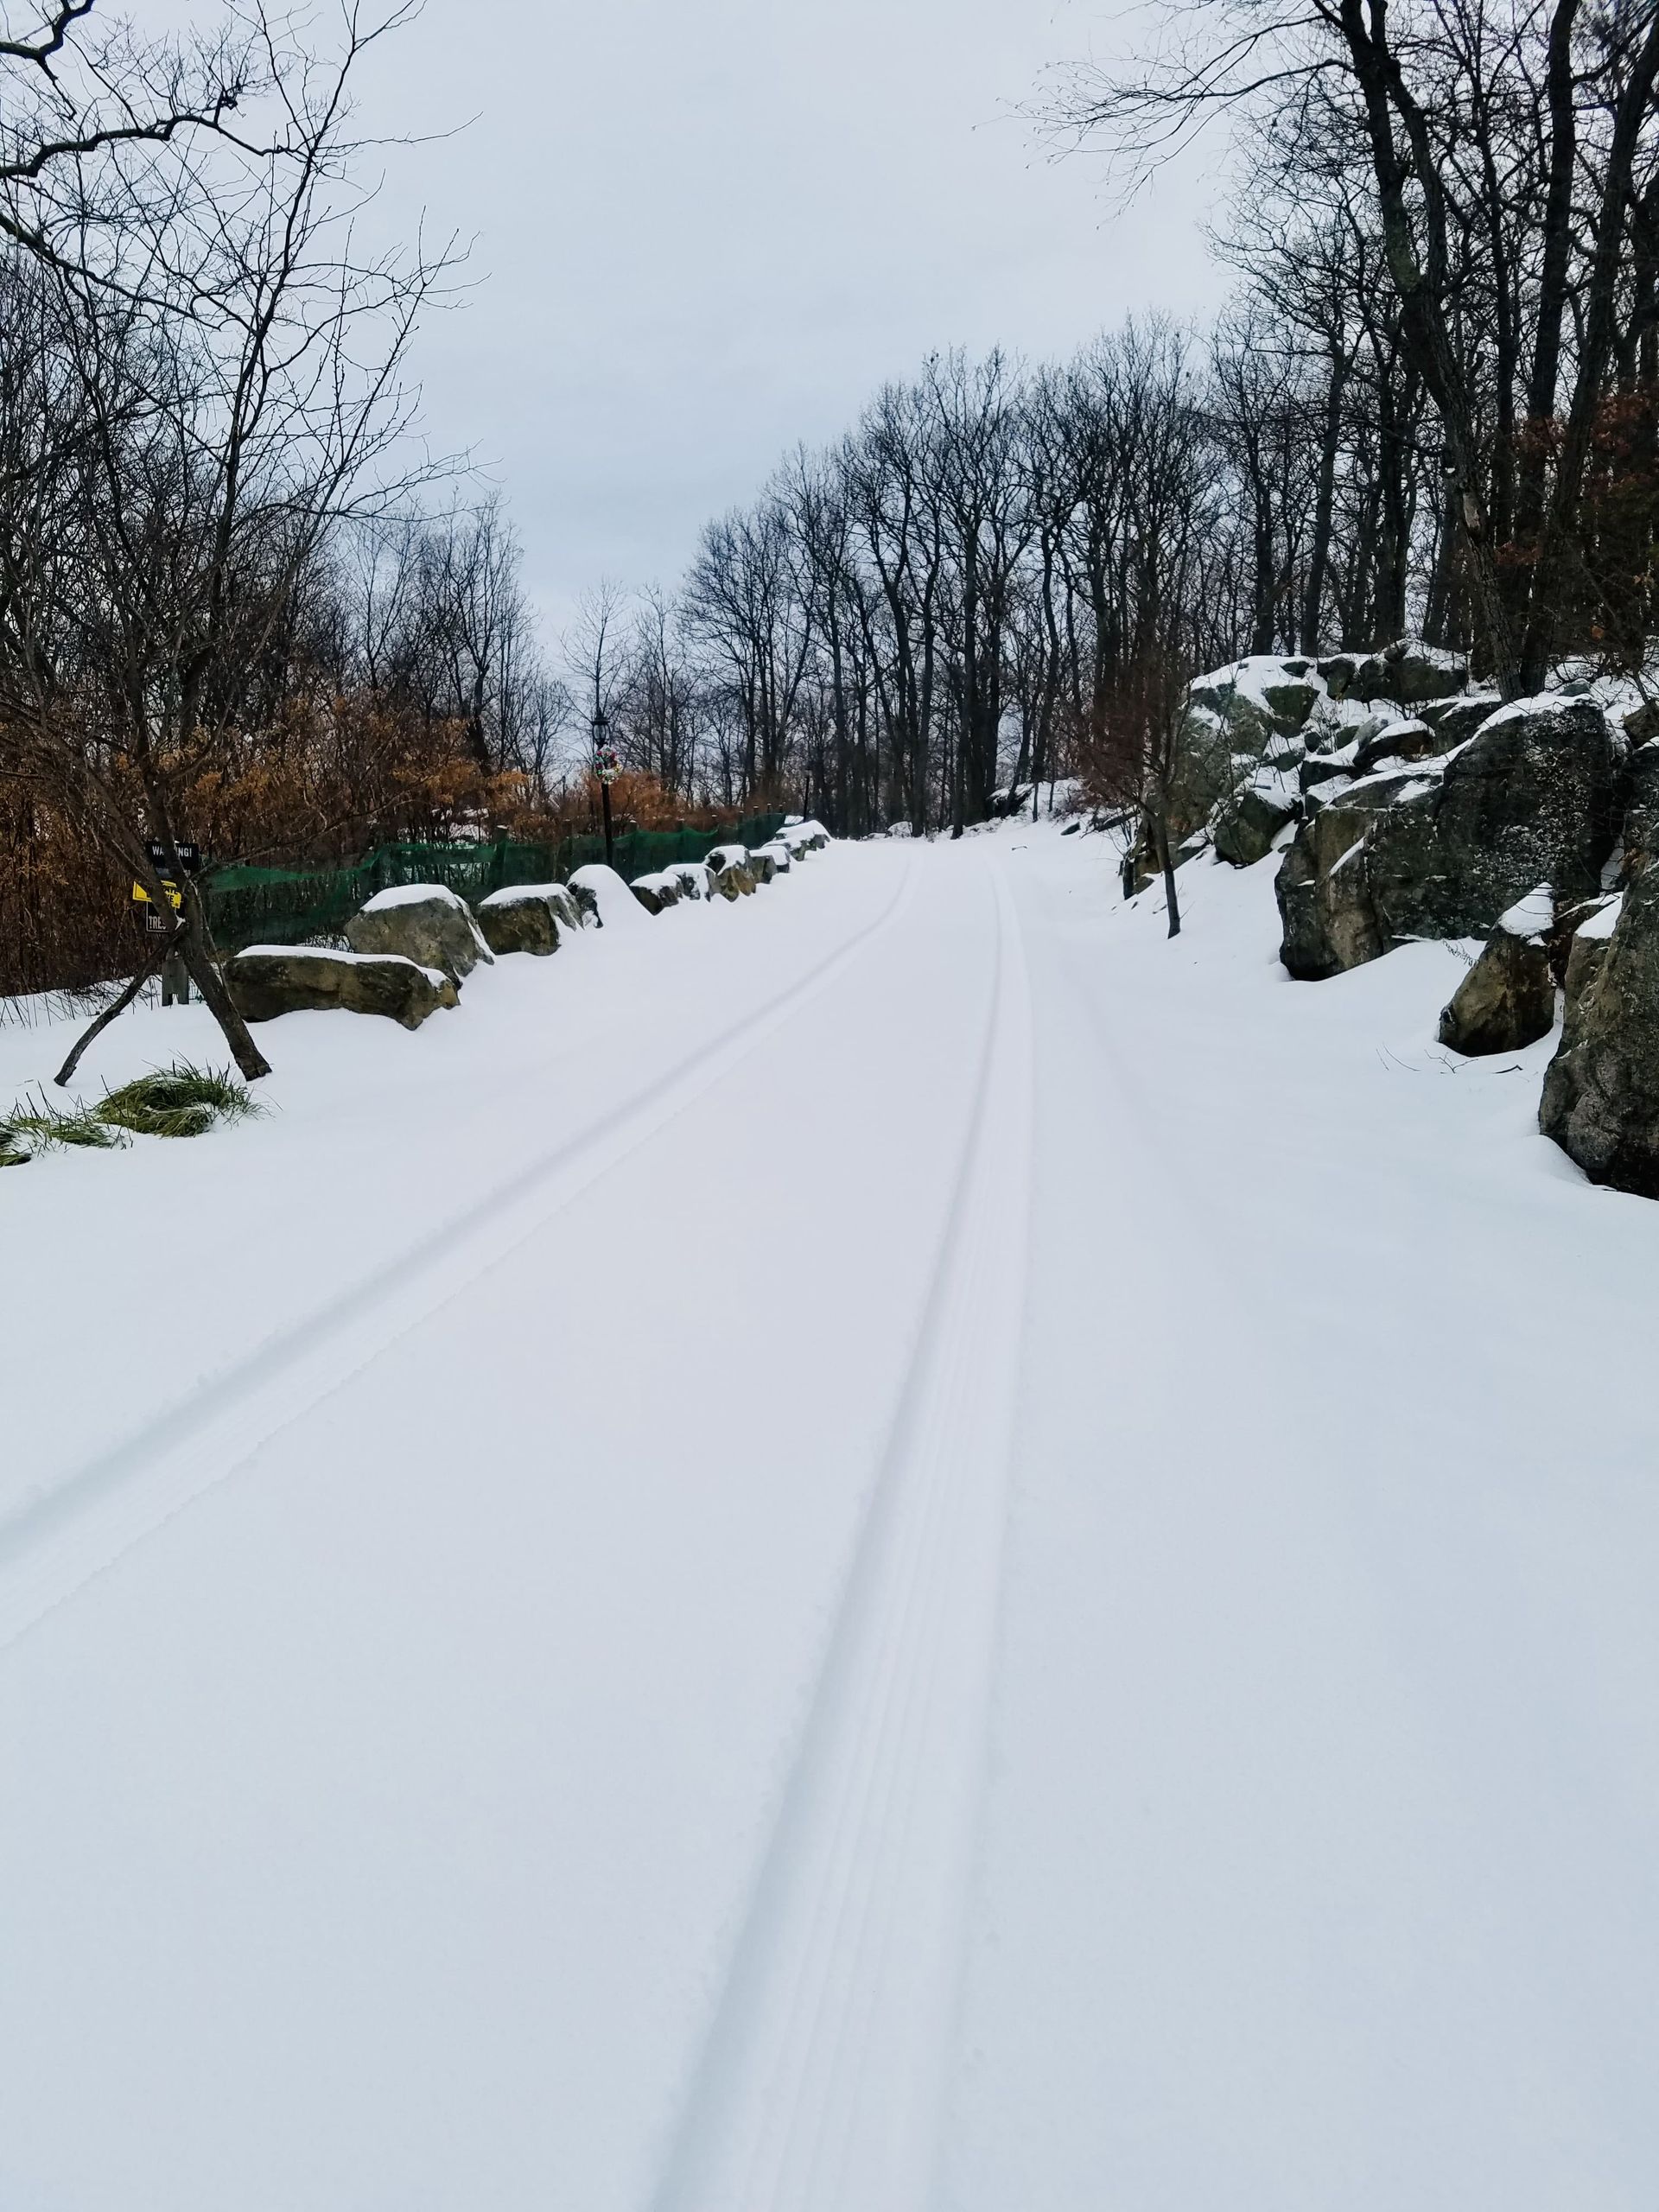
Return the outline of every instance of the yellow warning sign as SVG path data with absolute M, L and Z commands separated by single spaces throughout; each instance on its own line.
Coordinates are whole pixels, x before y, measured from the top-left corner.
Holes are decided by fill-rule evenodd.
M 163 878 L 162 887 L 173 908 L 176 911 L 181 907 L 181 893 L 175 884 Z M 133 903 L 151 904 L 151 895 L 144 887 L 135 880 L 132 888 Z

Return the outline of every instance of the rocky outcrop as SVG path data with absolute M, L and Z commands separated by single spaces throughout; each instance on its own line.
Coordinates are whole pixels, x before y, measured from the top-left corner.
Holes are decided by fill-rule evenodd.
M 1478 1056 L 1516 1051 L 1549 1033 L 1554 1020 L 1555 990 L 1548 941 L 1554 918 L 1553 898 L 1547 885 L 1539 888 L 1503 916 L 1440 1018 L 1440 1042 L 1464 1055 Z
M 756 885 L 766 885 L 772 881 L 778 872 L 775 860 L 772 855 L 763 849 L 751 849 L 747 855 L 747 866 Z
M 546 957 L 559 949 L 562 930 L 573 931 L 581 925 L 573 904 L 561 885 L 513 887 L 489 895 L 476 907 L 476 918 L 492 953 L 497 956 L 518 953 Z M 566 910 L 562 922 L 560 908 Z
M 692 902 L 706 899 L 712 895 L 709 868 L 702 862 L 676 864 L 669 872 L 677 885 L 683 899 Z
M 783 874 L 790 872 L 791 866 L 791 856 L 788 848 L 780 839 L 773 839 L 756 849 L 756 857 L 766 858 L 772 861 L 775 874 Z
M 1275 839 L 1301 812 L 1300 793 L 1282 774 L 1268 773 L 1255 779 L 1218 811 L 1213 828 L 1214 849 L 1218 858 L 1235 867 L 1248 867 L 1268 856 Z
M 1313 979 L 1338 973 L 1411 937 L 1458 937 L 1487 932 L 1509 906 L 1540 881 L 1566 898 L 1594 893 L 1612 845 L 1621 786 L 1622 744 L 1593 702 L 1548 695 L 1503 707 L 1455 753 L 1359 780 L 1314 808 L 1286 855 L 1278 885 L 1284 934 L 1281 955 L 1291 974 Z
M 1466 657 L 1429 646 L 1408 638 L 1395 641 L 1377 654 L 1338 653 L 1319 661 L 1318 671 L 1333 697 L 1368 700 L 1384 697 L 1408 707 L 1460 692 L 1467 682 Z
M 652 877 L 643 877 L 633 880 L 630 887 L 634 899 L 649 914 L 660 915 L 667 903 L 677 903 L 677 893 L 673 902 L 664 899 L 661 885 Z
M 1389 722 L 1357 743 L 1354 750 L 1353 772 L 1361 777 L 1386 764 L 1414 761 L 1445 752 L 1446 745 L 1427 721 L 1414 718 L 1401 718 Z
M 390 1018 L 412 1031 L 437 1009 L 458 1004 L 457 983 L 441 969 L 418 963 L 401 956 L 348 953 L 304 947 L 253 947 L 237 953 L 225 966 L 225 981 L 237 1010 L 250 1022 L 268 1020 L 294 1011 L 337 1009 Z
M 1649 1197 L 1659 1197 L 1659 869 L 1648 868 L 1631 883 L 1601 952 L 1586 954 L 1580 964 L 1575 1002 L 1572 984 L 1578 944 L 1569 962 L 1569 1021 L 1560 1048 L 1547 1071 L 1539 1126 L 1579 1164 L 1592 1180 Z M 1593 946 L 1598 931 L 1593 921 L 1578 934 Z
M 1439 750 L 1448 751 L 1467 741 L 1503 704 L 1497 692 L 1477 692 L 1423 705 L 1419 718 L 1435 730 Z
M 1564 1000 L 1563 1050 L 1571 1048 L 1581 1040 L 1585 1016 L 1622 910 L 1622 895 L 1601 902 L 1574 930 L 1565 954 L 1563 982 Z
M 1624 747 L 1599 706 L 1590 699 L 1566 700 L 1546 695 L 1512 702 L 1486 720 L 1447 765 L 1439 823 L 1440 840 L 1453 880 L 1449 894 L 1452 926 L 1481 926 L 1534 883 L 1548 880 L 1559 896 L 1594 893 L 1615 842 L 1624 766 Z
M 1630 760 L 1627 798 L 1623 827 L 1624 852 L 1621 874 L 1627 883 L 1645 870 L 1659 849 L 1659 743 L 1649 741 L 1638 749 Z
M 757 878 L 750 866 L 748 850 L 741 845 L 729 844 L 715 847 L 707 855 L 705 863 L 710 876 L 714 891 L 728 901 L 754 893 Z
M 345 925 L 345 934 L 352 950 L 365 954 L 397 956 L 422 966 L 441 969 L 457 983 L 481 961 L 488 963 L 494 957 L 464 899 L 445 885 L 400 886 L 378 893 Z

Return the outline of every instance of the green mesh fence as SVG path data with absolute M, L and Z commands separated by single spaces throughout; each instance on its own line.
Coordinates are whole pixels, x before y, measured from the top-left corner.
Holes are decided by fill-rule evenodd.
M 201 883 L 215 942 L 226 951 L 257 943 L 294 944 L 340 934 L 346 921 L 377 893 L 394 886 L 428 882 L 443 883 L 472 903 L 511 885 L 565 880 L 575 868 L 605 859 L 603 835 L 568 836 L 555 846 L 499 840 L 490 843 L 383 844 L 353 863 L 325 868 L 268 868 L 231 864 L 213 869 Z M 717 842 L 760 845 L 776 835 L 785 817 L 776 813 L 749 817 L 725 828 L 627 830 L 614 839 L 613 866 L 628 881 L 682 861 L 699 860 Z

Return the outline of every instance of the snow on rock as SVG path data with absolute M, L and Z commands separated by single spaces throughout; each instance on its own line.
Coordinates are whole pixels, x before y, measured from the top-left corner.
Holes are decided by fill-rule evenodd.
M 1293 975 L 1311 979 L 1332 976 L 1415 937 L 1462 937 L 1490 931 L 1500 914 L 1541 880 L 1551 883 L 1558 897 L 1594 894 L 1613 842 L 1623 745 L 1594 702 L 1545 696 L 1501 709 L 1452 750 L 1402 770 L 1382 770 L 1356 782 L 1310 811 L 1280 871 L 1278 882 L 1284 926 L 1281 957 Z
M 1334 696 L 1372 700 L 1385 697 L 1408 707 L 1460 692 L 1467 680 L 1467 657 L 1408 637 L 1395 641 L 1377 653 L 1343 652 L 1320 660 L 1318 670 Z
M 631 887 L 615 869 L 596 861 L 574 870 L 569 880 L 569 888 L 592 913 L 601 928 L 625 930 L 645 927 L 649 918 L 645 907 L 633 895 Z
M 343 952 L 312 947 L 251 946 L 238 952 L 226 964 L 225 980 L 233 1002 L 246 1021 L 266 1021 L 292 1012 L 334 1009 L 387 1017 L 412 1031 L 439 1008 L 458 1004 L 457 982 L 440 967 L 423 965 L 398 954 Z
M 494 955 L 467 903 L 448 886 L 429 884 L 394 887 L 377 894 L 346 924 L 344 933 L 352 950 L 365 953 L 397 954 L 424 965 L 440 968 L 458 983 L 480 962 L 489 963 Z
M 580 910 L 562 885 L 510 887 L 486 897 L 476 908 L 476 918 L 493 954 L 500 955 L 520 952 L 547 957 L 560 947 L 563 932 L 575 932 L 581 928 Z
M 1363 776 L 1382 762 L 1421 760 L 1446 750 L 1446 743 L 1426 721 L 1414 717 L 1402 717 L 1385 723 L 1382 728 L 1361 740 L 1355 747 L 1354 763 L 1356 772 Z
M 1611 938 L 1618 924 L 1624 904 L 1624 894 L 1617 894 L 1602 900 L 1587 918 L 1580 924 L 1575 935 L 1589 942 L 1602 942 Z
M 1303 794 L 1295 777 L 1278 769 L 1262 769 L 1229 801 L 1223 801 L 1213 820 L 1213 845 L 1218 859 L 1236 867 L 1249 866 L 1268 855 L 1279 834 L 1301 816 Z
M 741 844 L 728 843 L 714 847 L 706 856 L 706 866 L 709 873 L 714 891 L 728 901 L 753 893 L 756 887 L 757 875 L 750 867 L 747 849 Z
M 789 845 L 779 839 L 772 839 L 756 849 L 756 856 L 768 859 L 772 862 L 775 874 L 788 874 L 791 865 L 791 855 Z
M 1552 887 L 1546 883 L 1535 887 L 1500 917 L 1496 928 L 1517 938 L 1534 939 L 1542 938 L 1554 927 L 1555 906 Z
M 630 888 L 636 900 L 647 913 L 658 914 L 667 908 L 678 904 L 681 893 L 677 880 L 665 870 L 647 873 L 631 880 Z

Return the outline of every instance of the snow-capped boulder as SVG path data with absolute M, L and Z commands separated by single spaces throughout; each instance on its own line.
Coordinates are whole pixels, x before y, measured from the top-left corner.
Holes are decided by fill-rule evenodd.
M 1389 696 L 1409 707 L 1461 693 L 1469 679 L 1466 655 L 1427 645 L 1408 637 L 1386 647 L 1382 657 L 1386 677 L 1383 688 Z
M 786 845 L 781 840 L 772 839 L 755 849 L 755 856 L 770 860 L 772 864 L 774 874 L 782 874 L 789 873 L 791 866 L 791 855 Z
M 1353 772 L 1362 777 L 1386 763 L 1418 760 L 1448 749 L 1428 723 L 1421 719 L 1408 717 L 1391 721 L 1360 741 L 1354 749 Z
M 775 860 L 772 854 L 763 849 L 750 849 L 747 855 L 747 865 L 757 885 L 771 884 L 778 872 Z
M 498 956 L 520 952 L 545 957 L 559 949 L 562 931 L 581 927 L 574 905 L 562 886 L 514 886 L 489 895 L 475 909 L 476 918 L 491 951 Z
M 677 863 L 669 872 L 677 884 L 683 899 L 693 902 L 707 899 L 712 895 L 710 874 L 707 866 L 703 862 Z
M 1439 797 L 1438 775 L 1410 769 L 1376 774 L 1342 789 L 1338 797 L 1320 805 L 1318 791 L 1308 795 L 1306 817 L 1285 853 L 1274 884 L 1282 925 L 1281 960 L 1292 976 L 1306 980 L 1324 979 L 1380 956 L 1389 946 L 1372 887 L 1373 832 L 1385 821 L 1389 859 L 1394 868 L 1408 868 L 1414 854 L 1421 864 L 1433 849 L 1433 806 Z
M 1281 957 L 1292 974 L 1311 978 L 1332 975 L 1411 937 L 1460 937 L 1489 931 L 1505 910 L 1538 882 L 1549 882 L 1559 898 L 1592 894 L 1612 845 L 1622 770 L 1622 743 L 1594 701 L 1548 695 L 1503 707 L 1456 750 L 1362 779 L 1319 805 L 1309 794 L 1308 817 L 1286 855 L 1278 885 L 1284 932 Z
M 1403 638 L 1374 653 L 1342 652 L 1319 661 L 1318 672 L 1335 698 L 1388 699 L 1407 708 L 1460 692 L 1467 682 L 1467 657 Z
M 1580 929 L 1569 962 L 1568 1023 L 1547 1073 L 1540 1110 L 1540 1128 L 1574 1159 L 1592 1180 L 1650 1197 L 1659 1197 L 1659 868 L 1639 873 L 1621 902 Z
M 1424 702 L 1418 716 L 1435 731 L 1440 750 L 1449 750 L 1470 739 L 1503 704 L 1497 692 L 1484 691 L 1464 694 L 1444 701 Z
M 1312 663 L 1305 658 L 1251 656 L 1195 678 L 1188 690 L 1188 708 L 1209 714 L 1226 728 L 1233 748 L 1260 757 L 1272 739 L 1300 733 L 1322 695 L 1322 686 L 1312 677 Z
M 1299 765 L 1297 771 L 1298 785 L 1305 801 L 1319 787 L 1341 782 L 1352 782 L 1356 773 L 1356 747 L 1350 745 L 1333 752 L 1308 754 Z
M 238 951 L 226 964 L 223 974 L 231 998 L 244 1019 L 255 1023 L 296 1011 L 338 1009 L 392 1019 L 411 1031 L 439 1008 L 458 1004 L 457 982 L 440 967 L 420 964 L 401 955 L 346 952 L 308 947 L 255 947 Z
M 1625 748 L 1600 707 L 1590 698 L 1566 699 L 1548 694 L 1511 702 L 1484 721 L 1473 736 L 1448 758 L 1439 820 L 1440 840 L 1452 879 L 1447 904 L 1453 925 L 1466 913 L 1474 927 L 1484 926 L 1533 884 L 1547 880 L 1558 895 L 1594 893 L 1615 841 Z
M 1548 1034 L 1554 1020 L 1555 991 L 1548 941 L 1554 922 L 1554 900 L 1548 885 L 1539 887 L 1501 917 L 1484 948 L 1440 1016 L 1439 1041 L 1464 1055 L 1475 1056 L 1516 1051 Z
M 1247 867 L 1266 857 L 1272 849 L 1274 838 L 1301 813 L 1301 794 L 1295 782 L 1281 772 L 1265 770 L 1217 811 L 1213 831 L 1213 847 L 1218 858 L 1236 867 Z
M 631 887 L 614 868 L 596 861 L 572 871 L 567 887 L 599 926 L 618 929 L 645 926 L 646 916 L 642 902 L 637 899 Z
M 756 887 L 756 876 L 749 865 L 749 855 L 746 848 L 739 844 L 725 844 L 713 848 L 705 858 L 715 891 L 730 902 L 741 895 L 752 894 Z
M 494 956 L 466 902 L 455 892 L 441 883 L 394 887 L 378 893 L 346 924 L 344 933 L 352 950 L 367 955 L 395 955 L 424 967 L 440 969 L 457 983 L 481 962 L 489 963 Z
M 659 914 L 666 908 L 678 904 L 680 896 L 678 883 L 664 871 L 657 871 L 632 879 L 630 887 L 636 900 L 650 914 Z

